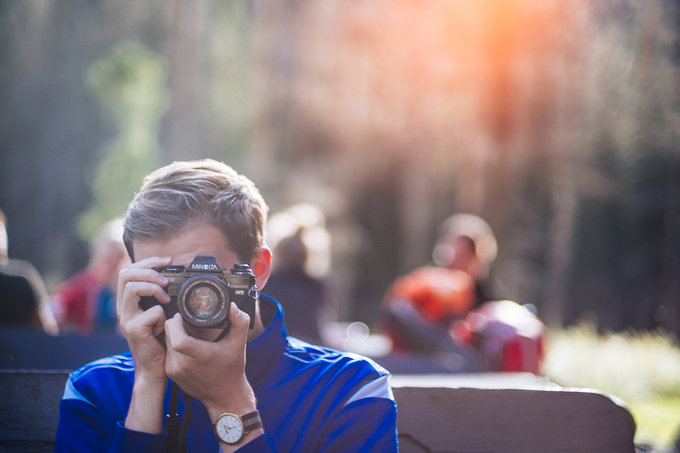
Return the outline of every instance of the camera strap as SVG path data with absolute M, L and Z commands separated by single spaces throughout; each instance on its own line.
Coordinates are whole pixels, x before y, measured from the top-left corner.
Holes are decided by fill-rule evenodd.
M 229 322 L 215 340 L 215 342 L 218 342 L 224 338 L 228 333 L 230 329 L 231 324 Z
M 178 400 L 178 388 L 174 381 L 170 382 L 171 387 L 170 404 L 169 411 L 166 417 L 165 430 L 167 433 L 166 453 L 179 453 L 179 437 L 180 423 L 179 416 L 177 412 Z
M 186 436 L 191 417 L 193 397 L 187 394 L 184 395 L 185 402 L 184 411 L 181 421 L 178 412 L 178 399 L 179 389 L 176 383 L 171 380 L 171 391 L 169 412 L 166 417 L 165 430 L 167 433 L 166 453 L 186 453 L 187 449 L 186 440 Z

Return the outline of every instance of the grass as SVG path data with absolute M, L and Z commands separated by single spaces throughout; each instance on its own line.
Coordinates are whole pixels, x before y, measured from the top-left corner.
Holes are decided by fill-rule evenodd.
M 680 348 L 671 336 L 660 333 L 615 333 L 599 335 L 593 325 L 585 324 L 569 329 L 551 332 L 543 373 L 552 380 L 564 386 L 593 388 L 616 396 L 624 400 L 637 423 L 636 442 L 649 444 L 659 449 L 669 448 L 680 430 Z
M 680 396 L 670 397 L 654 397 L 635 400 L 629 402 L 630 409 L 634 416 L 638 425 L 636 435 L 636 441 L 641 442 L 645 442 L 658 447 L 668 448 L 679 433 L 680 429 Z

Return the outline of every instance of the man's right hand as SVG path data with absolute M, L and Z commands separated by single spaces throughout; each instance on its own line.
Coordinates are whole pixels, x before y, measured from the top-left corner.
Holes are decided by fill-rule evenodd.
M 125 424 L 126 428 L 143 432 L 158 433 L 162 431 L 162 406 L 168 378 L 165 373 L 165 362 L 166 352 L 165 347 L 156 337 L 163 333 L 166 319 L 164 311 L 160 305 L 154 306 L 145 311 L 138 305 L 142 296 L 152 296 L 164 304 L 170 302 L 170 297 L 163 288 L 169 283 L 164 277 L 153 269 L 169 265 L 172 258 L 152 257 L 133 264 L 121 270 L 119 274 L 117 297 L 117 311 L 121 330 L 127 340 L 135 365 L 135 381 L 133 389 L 132 400 Z

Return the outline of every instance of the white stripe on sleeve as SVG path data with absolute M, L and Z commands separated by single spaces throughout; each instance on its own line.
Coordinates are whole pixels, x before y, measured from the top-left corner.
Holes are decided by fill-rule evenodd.
M 394 400 L 394 397 L 389 382 L 390 375 L 385 375 L 369 382 L 359 389 L 345 404 L 345 406 L 362 399 L 369 398 L 382 398 Z
M 79 400 L 94 407 L 95 405 L 85 397 L 77 390 L 73 384 L 70 379 L 67 381 L 63 397 L 64 400 L 71 399 Z

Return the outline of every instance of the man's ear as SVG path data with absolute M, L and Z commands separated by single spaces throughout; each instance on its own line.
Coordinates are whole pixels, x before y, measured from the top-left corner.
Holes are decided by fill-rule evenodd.
M 251 266 L 256 278 L 256 282 L 260 290 L 264 287 L 271 273 L 271 267 L 272 251 L 267 247 L 260 247 L 256 253 Z

